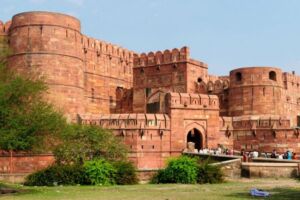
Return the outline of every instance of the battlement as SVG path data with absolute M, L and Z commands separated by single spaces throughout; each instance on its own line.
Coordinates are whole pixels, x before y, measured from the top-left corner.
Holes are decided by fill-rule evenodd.
M 11 26 L 11 21 L 6 21 L 8 22 L 4 23 L 0 20 L 0 35 L 7 35 Z
M 283 75 L 283 81 L 288 82 L 289 82 L 296 84 L 299 88 L 300 86 L 299 87 L 300 82 L 300 76 L 296 74 L 292 73 L 284 72 Z
M 168 49 L 162 52 L 161 51 L 153 52 L 152 52 L 147 53 L 149 54 L 143 53 L 139 55 L 135 54 L 134 59 L 134 67 L 141 67 L 158 65 L 162 64 L 166 64 L 176 62 L 188 61 L 190 56 L 190 52 L 188 47 L 182 47 L 180 50 L 176 48 L 169 50 Z
M 219 100 L 217 96 L 215 95 L 202 94 L 190 93 L 173 93 L 173 92 L 167 94 L 167 98 L 169 103 L 170 108 L 174 108 L 197 109 L 219 109 Z
M 83 35 L 82 34 L 81 42 L 84 52 L 85 53 L 89 52 L 88 51 L 96 53 L 97 57 L 106 56 L 108 56 L 110 59 L 115 58 L 120 58 L 120 62 L 126 62 L 127 64 L 132 63 L 134 52 L 119 46 L 100 40 L 96 39 Z
M 170 128 L 170 119 L 168 115 L 164 114 L 149 114 L 133 113 L 131 114 L 111 114 L 99 115 L 83 115 L 81 116 L 82 122 L 83 124 L 87 124 L 98 125 L 104 128 L 113 129 L 123 129 L 121 130 L 130 129 L 150 129 L 169 130 Z

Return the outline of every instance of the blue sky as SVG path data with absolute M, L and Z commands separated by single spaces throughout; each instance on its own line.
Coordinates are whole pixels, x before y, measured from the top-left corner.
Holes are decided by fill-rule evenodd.
M 227 75 L 231 69 L 247 66 L 277 66 L 288 72 L 295 71 L 300 75 L 300 0 L 295 0 L 0 0 L 0 17 L 1 21 L 7 21 L 16 13 L 35 10 L 55 11 L 70 14 L 80 19 L 83 33 L 90 36 L 117 44 L 140 53 L 159 50 L 170 49 L 175 47 L 190 46 L 192 58 L 206 62 L 209 66 L 209 73 L 217 75 Z

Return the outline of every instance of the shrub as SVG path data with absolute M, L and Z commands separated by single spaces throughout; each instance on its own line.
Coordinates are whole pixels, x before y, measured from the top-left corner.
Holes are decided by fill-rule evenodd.
M 98 159 L 96 160 L 88 161 L 84 163 L 84 168 L 85 172 L 90 180 L 92 184 L 97 185 L 112 185 L 116 183 L 115 179 L 117 171 L 116 170 L 112 164 L 111 164 L 107 161 L 103 159 Z
M 115 178 L 116 184 L 121 185 L 128 185 L 137 184 L 138 182 L 137 174 L 136 173 L 136 169 L 132 163 L 128 161 L 119 161 L 114 163 L 114 166 L 116 170 L 116 174 Z
M 163 170 L 161 170 L 153 177 L 152 182 L 155 183 L 184 183 L 188 184 L 192 183 L 196 183 L 197 177 L 198 167 L 196 158 L 192 158 L 185 156 L 181 156 L 181 157 L 169 160 L 167 167 Z
M 74 165 L 54 165 L 47 168 L 27 176 L 24 184 L 30 186 L 44 186 L 63 185 L 67 185 L 86 184 L 90 184 L 90 182 L 86 175 L 82 166 Z
M 72 164 L 74 163 L 82 165 L 86 161 L 104 158 L 111 161 L 122 160 L 126 159 L 127 150 L 126 146 L 116 137 L 112 133 L 110 130 L 107 130 L 97 126 L 89 125 L 80 125 L 72 124 L 67 127 L 64 132 L 61 138 L 62 142 L 54 151 L 54 155 L 58 164 Z
M 218 183 L 223 182 L 223 174 L 220 167 L 218 166 L 209 164 L 209 162 L 207 161 L 203 161 L 205 162 L 200 163 L 198 169 L 198 173 L 197 182 L 201 184 L 206 183 Z

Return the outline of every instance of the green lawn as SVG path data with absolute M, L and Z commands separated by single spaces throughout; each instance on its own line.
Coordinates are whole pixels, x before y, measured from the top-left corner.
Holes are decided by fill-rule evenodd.
M 251 188 L 255 187 L 269 191 L 272 195 L 270 199 L 287 200 L 300 199 L 300 182 L 295 180 L 287 179 L 282 179 L 278 180 L 272 179 L 242 179 L 238 181 L 231 181 L 223 184 L 205 185 L 183 185 L 179 184 L 157 185 L 149 185 L 151 184 L 128 186 L 113 186 L 109 187 L 83 186 L 51 187 L 21 187 L 23 192 L 13 195 L 5 195 L 0 196 L 0 200 L 149 200 L 190 200 L 194 199 L 213 200 L 232 200 L 239 199 L 243 200 L 248 199 L 255 199 L 248 194 Z

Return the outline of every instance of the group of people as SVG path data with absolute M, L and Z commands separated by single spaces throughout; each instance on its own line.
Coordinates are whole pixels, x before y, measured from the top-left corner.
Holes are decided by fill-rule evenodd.
M 233 149 L 226 149 L 219 147 L 216 149 L 211 149 L 207 148 L 201 149 L 199 151 L 196 149 L 194 149 L 198 152 L 196 153 L 204 154 L 219 155 L 234 155 L 234 153 Z
M 271 156 L 269 157 L 274 158 L 282 159 L 293 160 L 297 160 L 297 154 L 294 152 L 287 150 L 289 151 L 287 151 L 283 154 L 277 154 L 276 150 L 273 150 Z
M 254 158 L 259 158 L 257 157 L 264 158 L 284 159 L 291 160 L 297 160 L 298 158 L 296 153 L 289 150 L 282 154 L 277 153 L 275 149 L 271 153 L 263 152 L 258 152 L 257 150 L 251 151 L 245 151 L 243 148 L 240 152 L 240 155 L 243 157 L 243 161 L 246 162 Z M 218 155 L 229 155 L 233 156 L 234 155 L 238 155 L 239 153 L 238 151 L 236 152 L 232 149 L 225 148 L 224 146 L 219 144 L 217 148 L 213 149 L 209 148 L 198 149 L 194 148 L 194 143 L 190 142 L 189 143 L 188 148 L 183 151 L 186 152 L 190 152 L 203 154 Z
M 283 154 L 278 154 L 275 149 L 271 152 L 273 153 L 268 153 L 264 152 L 260 153 L 257 151 L 256 150 L 251 152 L 247 152 L 243 150 L 241 152 L 241 156 L 243 156 L 243 161 L 246 162 L 250 159 L 255 158 L 261 157 L 262 158 L 267 158 L 282 159 L 293 160 L 297 160 L 297 154 L 294 152 L 288 150 Z

